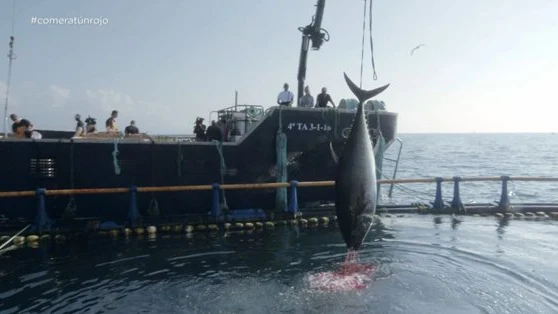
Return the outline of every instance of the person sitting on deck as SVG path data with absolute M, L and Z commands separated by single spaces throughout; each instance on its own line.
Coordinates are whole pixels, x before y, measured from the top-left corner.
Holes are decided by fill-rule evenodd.
M 25 137 L 27 138 L 36 139 L 40 139 L 42 138 L 42 134 L 34 129 L 34 128 L 33 124 L 30 124 L 25 131 Z
M 206 139 L 206 126 L 203 124 L 204 118 L 198 117 L 196 120 L 195 124 L 194 131 L 193 131 L 196 136 L 196 141 L 205 141 Z
M 85 121 L 86 125 L 86 134 L 93 133 L 97 132 L 96 131 L 96 119 L 89 116 L 88 117 Z
M 43 134 L 33 129 L 33 124 L 31 124 L 29 120 L 20 118 L 15 114 L 10 114 L 10 119 L 15 122 L 12 125 L 12 129 L 17 137 L 24 138 L 41 139 Z
M 207 129 L 206 133 L 207 139 L 207 141 L 210 141 L 215 140 L 221 142 L 222 140 L 222 135 L 221 131 L 218 126 L 215 120 L 214 119 L 211 123 L 211 124 Z
M 281 106 L 291 106 L 292 103 L 294 98 L 294 94 L 290 91 L 288 90 L 289 86 L 286 82 L 283 87 L 284 87 L 284 90 L 278 94 L 277 101 L 277 103 Z
M 118 115 L 118 111 L 117 110 L 113 110 L 110 117 L 106 120 L 106 131 L 110 133 L 115 133 L 120 132 L 116 123 L 116 119 Z
M 314 105 L 314 100 L 313 96 L 311 96 L 309 88 L 309 86 L 306 86 L 304 90 L 305 94 L 300 98 L 298 107 L 308 108 L 312 108 Z
M 139 130 L 136 126 L 135 120 L 131 120 L 130 125 L 125 128 L 125 134 L 126 136 L 130 135 L 134 135 L 139 134 Z
M 29 120 L 20 118 L 17 114 L 13 113 L 10 116 L 10 118 L 13 122 L 12 126 L 12 130 L 16 137 L 21 137 L 21 138 L 25 137 L 25 132 L 31 125 L 30 121 Z
M 75 115 L 76 125 L 76 131 L 74 135 L 74 137 L 80 137 L 84 136 L 86 132 L 85 130 L 85 126 L 84 122 L 81 121 L 81 116 L 78 114 Z
M 331 103 L 334 109 L 335 108 L 335 104 L 332 99 L 330 95 L 327 92 L 327 91 L 326 87 L 322 87 L 322 92 L 317 96 L 316 105 L 315 107 L 318 108 L 326 108 L 328 103 L 331 102 Z

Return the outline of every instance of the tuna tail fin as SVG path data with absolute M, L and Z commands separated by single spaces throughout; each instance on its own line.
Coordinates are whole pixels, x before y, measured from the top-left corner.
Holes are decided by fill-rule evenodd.
M 344 73 L 345 80 L 350 89 L 353 93 L 358 99 L 361 104 L 364 104 L 365 101 L 379 94 L 389 87 L 390 84 L 371 90 L 367 91 L 360 88 L 351 81 L 348 76 Z

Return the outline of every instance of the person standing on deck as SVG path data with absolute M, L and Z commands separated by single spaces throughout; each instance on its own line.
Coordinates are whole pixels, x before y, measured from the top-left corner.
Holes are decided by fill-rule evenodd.
M 304 94 L 305 93 L 300 99 L 299 102 L 298 107 L 307 108 L 312 108 L 314 105 L 314 100 L 313 96 L 311 96 L 309 88 L 309 86 L 306 86 L 304 90 Z
M 289 89 L 289 86 L 286 82 L 283 87 L 284 87 L 284 90 L 278 94 L 277 101 L 277 103 L 281 106 L 291 106 L 292 103 L 294 99 L 294 95 L 291 91 L 287 90 Z
M 125 128 L 125 135 L 132 135 L 139 134 L 139 129 L 137 128 L 135 120 L 131 120 L 130 123 L 130 125 Z
M 317 96 L 316 105 L 315 107 L 318 108 L 326 108 L 329 101 L 332 105 L 334 109 L 335 108 L 335 104 L 331 98 L 331 97 L 327 92 L 327 91 L 326 87 L 322 87 L 322 92 Z
M 118 127 L 116 123 L 116 119 L 118 115 L 118 111 L 117 110 L 113 110 L 110 117 L 106 120 L 106 128 L 107 132 L 112 133 L 116 133 L 119 131 Z
M 212 120 L 211 125 L 207 128 L 206 133 L 207 141 L 211 141 L 214 140 L 221 142 L 222 140 L 222 135 L 221 130 L 216 122 L 217 121 Z
M 203 125 L 204 118 L 200 117 L 198 117 L 195 122 L 195 126 L 193 131 L 196 136 L 196 141 L 205 141 L 206 139 L 206 127 L 204 123 Z
M 81 137 L 85 135 L 86 134 L 84 121 L 83 123 L 81 120 L 81 118 L 80 114 L 76 114 L 75 116 L 76 124 L 76 130 L 74 136 L 75 137 Z

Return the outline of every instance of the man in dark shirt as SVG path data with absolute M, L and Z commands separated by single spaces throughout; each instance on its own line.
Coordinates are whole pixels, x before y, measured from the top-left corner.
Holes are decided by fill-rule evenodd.
M 196 120 L 194 130 L 193 129 L 195 136 L 196 134 L 196 141 L 205 141 L 206 137 L 206 126 L 203 124 L 204 118 L 198 117 Z
M 331 103 L 334 109 L 335 108 L 335 104 L 331 98 L 331 97 L 327 92 L 327 91 L 326 87 L 322 87 L 322 92 L 318 95 L 317 96 L 315 108 L 323 108 L 327 107 L 328 102 L 332 102 Z
M 209 141 L 215 140 L 221 142 L 222 140 L 222 135 L 221 131 L 217 125 L 216 121 L 212 121 L 210 126 L 208 127 L 206 133 L 208 142 Z
M 139 130 L 136 126 L 135 120 L 133 120 L 129 123 L 131 124 L 125 128 L 125 135 L 128 135 L 139 134 Z
M 18 115 L 14 114 L 11 114 L 10 117 L 13 122 L 14 122 L 12 125 L 12 130 L 15 134 L 16 132 L 18 127 L 25 127 L 26 129 L 30 127 L 31 124 L 29 120 L 25 119 L 21 119 Z
M 29 120 L 25 119 L 21 119 L 18 115 L 14 114 L 11 114 L 10 117 L 13 122 L 12 127 L 12 131 L 19 137 L 29 137 L 29 132 L 32 127 L 32 126 Z
M 84 132 L 89 133 L 95 133 L 96 131 L 96 119 L 89 116 L 84 122 L 85 122 L 86 131 Z

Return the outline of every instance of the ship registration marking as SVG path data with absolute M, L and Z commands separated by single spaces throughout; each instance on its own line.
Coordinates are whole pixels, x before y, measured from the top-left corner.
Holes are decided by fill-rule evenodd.
M 289 130 L 302 131 L 329 131 L 333 128 L 330 125 L 326 124 L 303 123 L 300 123 L 292 122 L 287 125 L 287 129 Z

